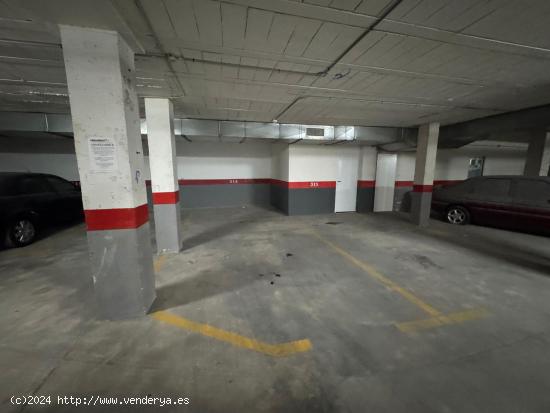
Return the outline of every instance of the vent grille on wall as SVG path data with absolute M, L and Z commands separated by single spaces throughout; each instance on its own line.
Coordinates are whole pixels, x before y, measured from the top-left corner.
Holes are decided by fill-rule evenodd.
M 306 128 L 306 136 L 319 137 L 324 137 L 324 132 L 325 134 L 324 128 Z

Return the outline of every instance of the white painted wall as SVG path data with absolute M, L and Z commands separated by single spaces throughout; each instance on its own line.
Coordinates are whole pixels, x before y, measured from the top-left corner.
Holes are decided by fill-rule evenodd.
M 398 181 L 413 181 L 414 177 L 415 163 L 415 152 L 401 152 L 397 154 L 397 162 L 395 180 Z
M 75 154 L 53 154 L 21 153 L 0 153 L 0 171 L 5 172 L 24 172 L 47 173 L 53 174 L 72 181 L 80 181 Z
M 394 201 L 397 154 L 381 153 L 377 154 L 377 163 L 375 189 L 375 195 L 373 208 L 374 212 L 392 211 Z
M 0 138 L 0 171 L 26 172 L 51 173 L 73 181 L 79 180 L 74 143 L 72 139 L 51 137 L 52 138 L 40 137 L 35 138 L 21 137 L 19 138 Z
M 499 147 L 492 145 L 473 144 L 457 149 L 444 149 L 438 150 L 436 162 L 435 176 L 435 180 L 459 180 L 466 179 L 468 174 L 468 167 L 470 158 L 479 157 L 485 157 L 484 175 L 522 175 L 525 161 L 526 151 L 525 146 L 503 146 Z M 396 181 L 413 181 L 414 177 L 415 157 L 415 152 L 402 152 L 398 154 Z
M 524 169 L 526 154 L 526 150 L 508 149 L 504 148 L 494 149 L 476 149 L 472 148 L 467 150 L 483 154 L 480 156 L 485 156 L 484 175 L 522 175 Z
M 301 145 L 295 144 L 289 146 L 289 181 L 294 182 L 321 181 L 336 181 L 338 176 L 337 166 L 336 162 L 337 158 L 337 148 L 329 146 L 320 146 L 305 144 Z
M 359 180 L 375 180 L 376 173 L 377 153 L 377 149 L 374 147 L 360 147 L 360 167 Z
M 177 146 L 177 166 L 179 179 L 221 179 L 232 178 L 236 179 L 267 178 L 271 177 L 271 143 L 242 143 L 196 142 L 191 143 L 178 141 Z
M 287 181 L 337 181 L 337 170 L 336 165 L 337 147 L 278 143 L 249 142 L 243 143 L 196 142 L 188 143 L 178 139 L 177 150 L 178 179 L 221 179 L 272 178 Z M 0 143 L 0 171 L 25 171 L 51 173 L 70 180 L 79 180 L 74 145 L 70 139 L 49 139 L 33 138 L 9 139 L 1 138 Z M 486 156 L 485 175 L 506 174 L 522 174 L 526 155 L 526 147 L 517 145 L 487 146 L 481 143 L 477 143 L 458 149 L 447 149 L 438 151 L 435 176 L 436 181 L 466 179 L 469 159 L 473 157 Z M 360 151 L 361 163 L 359 180 L 374 180 L 376 169 L 376 148 L 348 146 Z M 412 181 L 414 177 L 415 152 L 402 152 L 398 154 L 396 177 L 396 181 Z M 150 178 L 148 157 L 146 158 L 144 175 L 146 179 Z
M 285 143 L 276 143 L 271 145 L 271 155 L 272 153 L 271 161 L 271 178 L 283 181 L 288 181 L 289 171 L 289 145 Z
M 179 141 L 177 145 L 177 166 L 179 179 L 230 179 L 271 178 L 271 143 L 234 143 L 200 142 L 187 143 Z M 60 152 L 70 152 L 71 148 L 73 153 L 47 153 L 49 146 L 39 139 L 26 140 L 24 147 L 20 145 L 2 146 L 0 150 L 0 171 L 35 172 L 51 173 L 70 180 L 79 180 L 76 158 L 73 145 L 67 148 L 63 147 Z M 145 156 L 144 179 L 150 179 L 149 164 L 148 156 Z M 21 153 L 32 151 L 36 148 L 33 141 L 40 144 L 41 153 Z M 10 152 L 3 152 L 6 148 Z

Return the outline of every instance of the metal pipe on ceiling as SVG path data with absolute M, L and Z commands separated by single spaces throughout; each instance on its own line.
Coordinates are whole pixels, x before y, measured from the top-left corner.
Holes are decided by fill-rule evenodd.
M 171 59 L 180 60 L 186 62 L 198 63 L 215 65 L 220 66 L 229 67 L 257 70 L 263 70 L 273 72 L 291 74 L 298 74 L 303 75 L 318 76 L 317 72 L 310 72 L 299 70 L 285 69 L 265 67 L 238 63 L 225 62 L 219 61 L 214 61 L 206 59 L 200 58 L 193 58 L 171 54 L 163 55 L 156 54 L 150 53 L 144 54 L 136 54 L 136 56 L 143 57 L 155 57 L 163 59 Z
M 185 61 L 226 66 L 228 67 L 247 68 L 257 70 L 266 70 L 292 74 L 300 74 L 306 76 L 323 77 L 350 52 L 356 45 L 391 13 L 403 0 L 394 0 L 376 19 L 374 23 L 370 26 L 357 38 L 334 60 L 323 70 L 319 72 L 311 72 L 299 70 L 280 69 L 272 68 L 267 68 L 250 65 L 232 63 L 228 62 L 218 62 L 200 58 L 187 58 L 184 56 L 178 56 L 170 53 L 166 53 L 161 44 L 144 9 L 141 5 L 140 0 L 135 0 L 137 6 L 142 16 L 146 21 L 150 30 L 154 36 L 158 48 L 162 51 L 163 55 L 157 55 L 149 53 L 141 54 L 138 56 L 149 57 L 153 56 L 166 59 L 172 72 L 177 80 L 177 76 L 171 64 L 172 59 L 179 59 Z
M 275 120 L 279 121 L 284 114 L 296 104 L 302 100 L 312 98 L 332 100 L 331 99 L 355 101 L 359 102 L 374 103 L 397 105 L 415 107 L 438 108 L 480 110 L 487 110 L 487 108 L 479 108 L 471 106 L 457 106 L 440 104 L 420 103 L 397 101 L 386 99 L 372 99 L 341 96 L 306 95 L 301 95 L 292 100 L 282 111 L 278 113 L 274 119 Z M 500 109 L 490 109 L 495 111 Z
M 62 48 L 62 45 L 59 43 L 52 43 L 36 41 L 21 40 L 15 39 L 0 39 L 0 43 L 5 43 L 14 44 L 25 45 L 41 47 L 49 47 Z
M 140 0 L 134 0 L 134 3 L 139 13 L 145 22 L 153 37 L 156 44 L 159 49 L 164 55 L 168 56 L 168 55 L 159 39 L 149 18 L 143 7 L 143 6 Z M 172 64 L 171 60 L 167 56 L 166 60 L 168 67 L 174 76 L 174 78 L 181 92 L 181 96 L 186 96 L 185 89 L 177 75 L 177 73 Z
M 394 0 L 377 18 L 374 23 L 370 26 L 358 37 L 354 41 L 332 62 L 322 71 L 317 73 L 320 76 L 324 76 L 350 52 L 350 51 L 385 19 L 403 0 Z

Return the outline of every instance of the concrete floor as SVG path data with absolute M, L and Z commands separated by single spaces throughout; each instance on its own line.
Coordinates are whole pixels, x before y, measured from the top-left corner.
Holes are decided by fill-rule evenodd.
M 11 395 L 138 396 L 190 397 L 190 406 L 145 408 L 95 407 L 89 411 L 290 412 L 500 412 L 549 412 L 550 404 L 550 238 L 475 226 L 455 227 L 434 220 L 428 230 L 417 230 L 402 214 L 348 214 L 288 217 L 273 211 L 252 207 L 194 210 L 184 212 L 185 248 L 180 254 L 158 259 L 156 310 L 272 344 L 308 339 L 313 347 L 308 351 L 277 357 L 225 342 L 149 316 L 138 320 L 111 322 L 94 320 L 84 225 L 64 229 L 26 248 L 0 251 L 0 412 L 76 411 L 74 406 L 34 406 L 11 406 Z M 430 319 L 424 330 L 401 331 L 398 323 Z M 451 316 L 474 308 L 473 317 Z M 429 315 L 430 307 L 445 315 Z

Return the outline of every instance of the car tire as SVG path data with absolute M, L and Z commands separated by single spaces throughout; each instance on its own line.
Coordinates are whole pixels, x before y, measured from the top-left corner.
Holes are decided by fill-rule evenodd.
M 445 218 L 448 223 L 455 225 L 465 225 L 469 224 L 471 219 L 469 211 L 465 207 L 456 205 L 449 207 L 446 211 Z
M 9 223 L 6 229 L 5 238 L 5 243 L 7 247 L 23 247 L 32 243 L 36 238 L 37 233 L 37 229 L 35 223 L 30 219 L 26 217 L 22 217 L 14 220 Z

